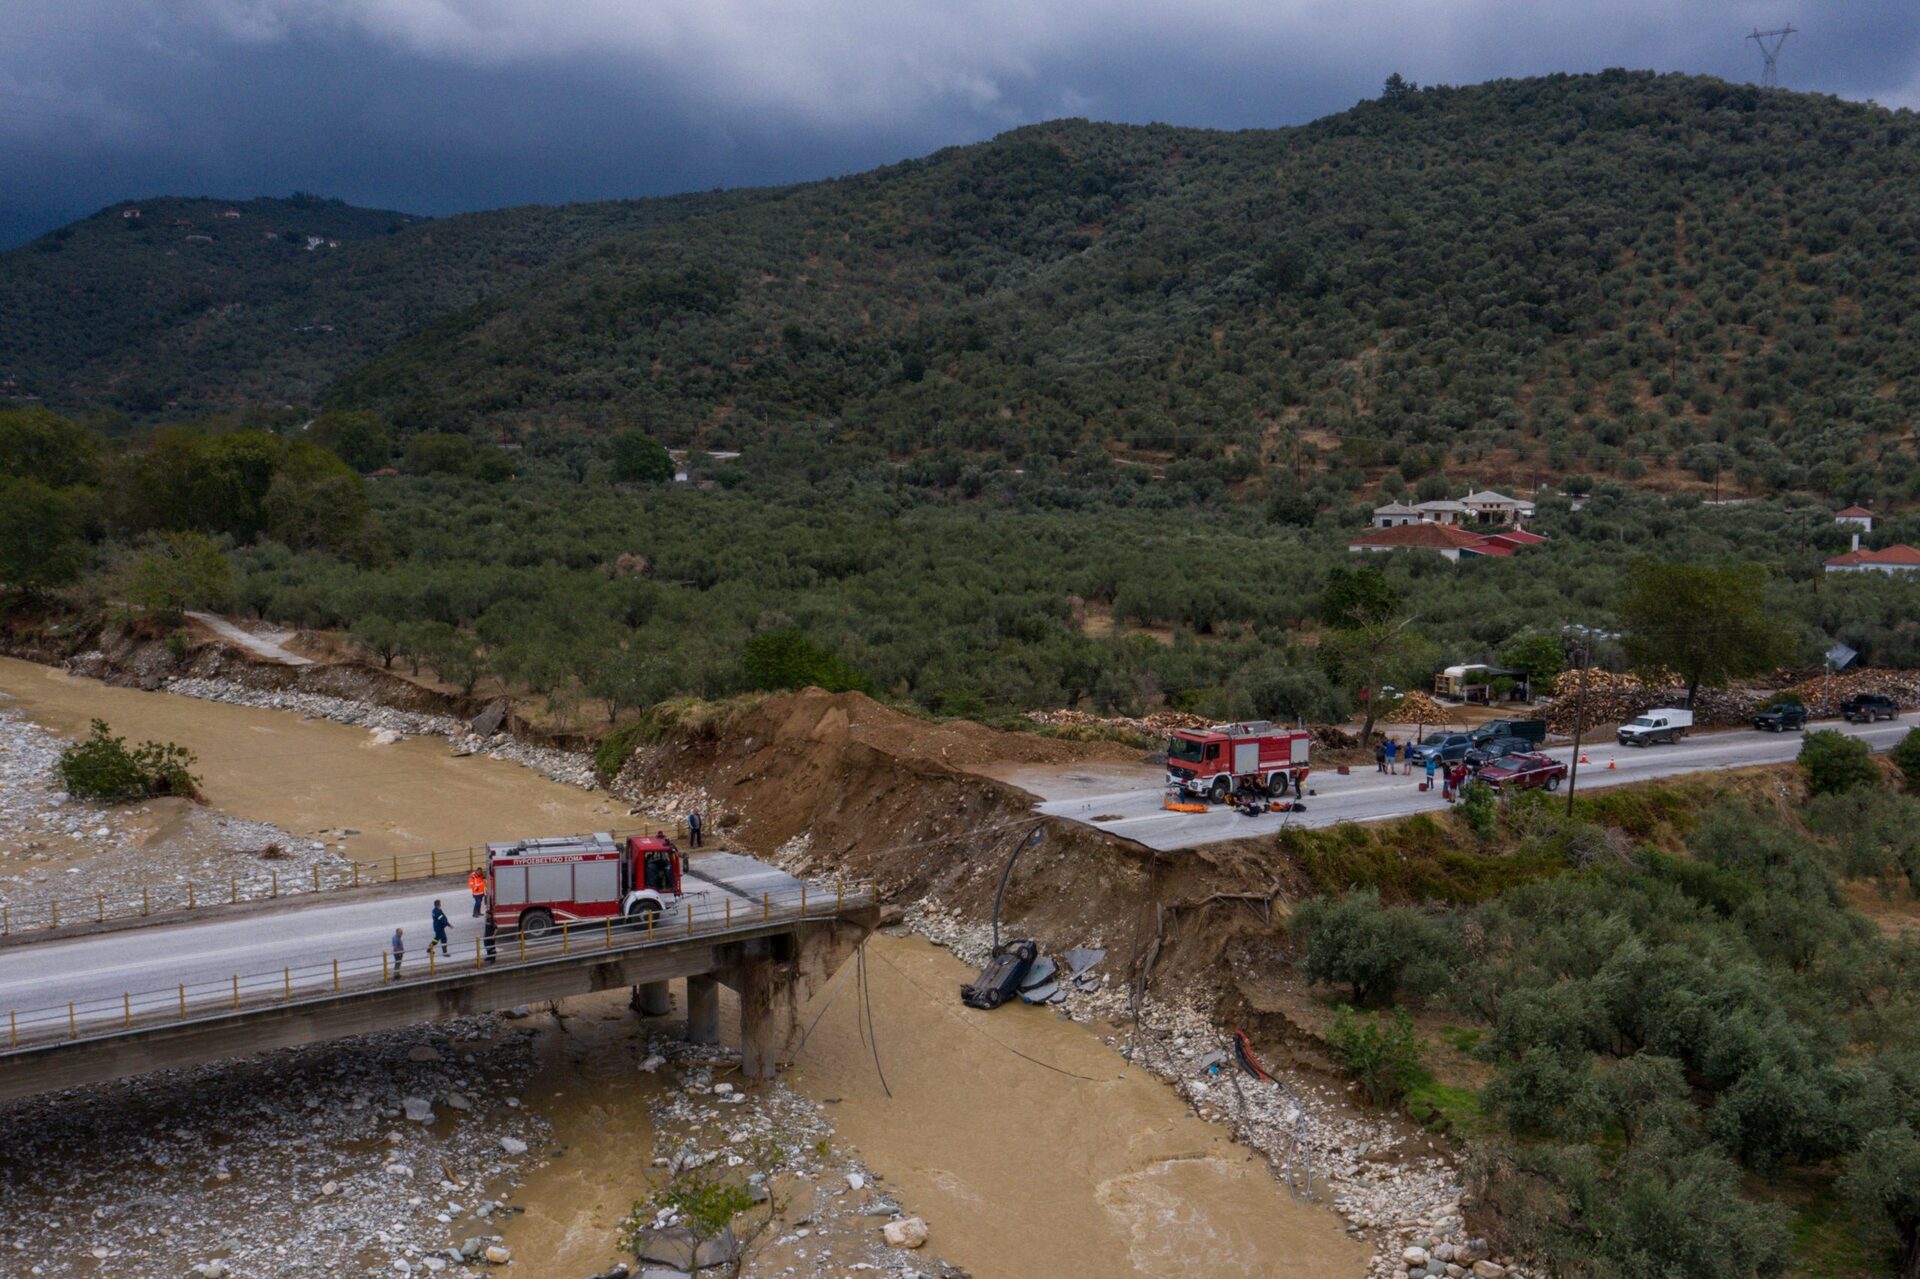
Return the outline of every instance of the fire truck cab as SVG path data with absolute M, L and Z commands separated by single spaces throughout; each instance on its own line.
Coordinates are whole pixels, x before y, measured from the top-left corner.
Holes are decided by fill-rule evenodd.
M 1224 803 L 1232 794 L 1281 796 L 1291 785 L 1297 792 L 1306 781 L 1311 737 L 1306 730 L 1277 727 L 1267 721 L 1216 724 L 1205 728 L 1176 730 L 1169 739 L 1167 754 L 1167 786 L 1171 791 Z
M 664 833 L 616 840 L 610 833 L 526 840 L 488 846 L 486 872 L 493 919 L 498 929 L 521 929 L 530 941 L 543 936 L 559 924 L 618 918 L 637 925 L 674 909 L 684 896 L 681 854 Z

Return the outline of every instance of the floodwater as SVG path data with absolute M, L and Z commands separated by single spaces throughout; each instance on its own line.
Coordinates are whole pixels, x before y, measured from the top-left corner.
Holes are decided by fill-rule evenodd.
M 839 1136 L 931 1230 L 927 1250 L 986 1279 L 1052 1274 L 1112 1276 L 1363 1276 L 1369 1250 L 1347 1238 L 1333 1212 L 1294 1200 L 1258 1158 L 1188 1112 L 1172 1089 L 1127 1064 L 1090 1029 L 1046 1009 L 1018 1005 L 983 1014 L 960 1006 L 957 987 L 971 975 L 947 952 L 916 938 L 873 937 L 867 948 L 873 1024 L 888 1097 L 861 1029 L 865 1015 L 848 972 L 803 1015 L 819 1022 L 787 1077 L 795 1089 L 821 1103 Z M 350 851 L 365 858 L 418 847 L 454 847 L 517 835 L 605 827 L 612 808 L 606 796 L 562 785 L 504 761 L 452 757 L 438 738 L 374 747 L 367 731 L 296 715 L 117 688 L 20 661 L 0 659 L 0 686 L 31 719 L 73 736 L 97 715 L 127 738 L 175 740 L 195 752 L 209 803 L 236 816 L 273 823 L 297 835 L 354 827 Z M 564 1155 L 535 1168 L 511 1200 L 526 1211 L 503 1226 L 517 1260 L 539 1274 L 588 1274 L 612 1262 L 612 1227 L 645 1189 L 652 1138 L 647 1101 L 662 1079 L 637 1072 L 646 1026 L 615 995 L 567 1004 L 569 1034 L 547 1034 L 541 1069 L 525 1100 L 552 1123 Z M 732 1043 L 737 1012 L 723 987 L 723 1032 Z
M 1050 1009 L 1016 1004 L 988 1013 L 962 1007 L 957 989 L 974 975 L 946 951 L 920 939 L 876 935 L 866 948 L 874 1038 L 890 1099 L 860 1029 L 865 1017 L 850 973 L 805 1016 L 820 1018 L 790 1076 L 793 1086 L 824 1103 L 843 1140 L 931 1227 L 928 1248 L 982 1279 L 1009 1279 L 1042 1274 L 1159 1277 L 1267 1276 L 1283 1271 L 1329 1278 L 1364 1275 L 1371 1250 L 1350 1240 L 1333 1211 L 1297 1201 L 1272 1177 L 1262 1159 L 1232 1142 L 1224 1129 L 1194 1117 L 1166 1084 L 1124 1062 L 1093 1030 Z
M 10 705 L 43 726 L 68 737 L 83 737 L 92 718 L 105 718 L 115 734 L 134 742 L 151 739 L 180 743 L 197 755 L 195 770 L 209 803 L 236 817 L 271 823 L 296 836 L 329 838 L 355 859 L 372 862 L 392 853 L 471 846 L 490 841 L 606 828 L 620 818 L 607 794 L 555 783 L 520 765 L 483 757 L 454 758 L 444 738 L 414 738 L 377 746 L 368 730 L 324 720 L 305 720 L 291 712 L 235 706 L 165 693 L 113 687 L 33 663 L 0 657 L 0 691 L 18 700 Z M 319 834 L 344 829 L 359 832 L 342 840 Z

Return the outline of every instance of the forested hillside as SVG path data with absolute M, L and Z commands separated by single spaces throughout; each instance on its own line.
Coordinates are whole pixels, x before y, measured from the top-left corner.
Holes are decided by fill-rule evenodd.
M 757 197 L 721 194 L 543 208 L 508 209 L 434 220 L 301 195 L 285 200 L 148 199 L 117 204 L 0 257 L 0 396 L 34 396 L 62 408 L 118 410 L 139 419 L 290 406 L 305 412 L 339 376 L 426 324 L 517 283 L 532 272 L 610 236 Z
M 1913 334 L 1920 123 L 1875 108 L 1686 78 L 1618 73 L 1389 94 L 1306 128 L 1232 134 L 1063 122 L 608 244 L 403 346 L 339 388 L 342 403 L 389 407 L 424 398 L 454 422 L 505 433 L 554 422 L 599 430 L 636 422 L 672 442 L 749 445 L 796 422 L 830 420 L 837 438 L 903 455 L 944 445 L 1016 459 L 1107 445 L 1147 460 L 1223 457 L 1229 475 L 1323 465 L 1342 488 L 1391 465 L 1410 483 L 1445 461 L 1507 483 L 1583 470 L 1636 479 L 1903 493 L 1916 476 L 1904 434 L 1920 399 Z
M 159 202 L 131 233 L 113 209 L 0 259 L 0 342 L 0 376 L 56 405 L 234 407 L 253 399 L 380 409 L 401 427 L 499 438 L 640 426 L 669 443 L 724 448 L 798 439 L 904 458 L 950 448 L 993 465 L 1104 448 L 1138 463 L 1198 460 L 1229 483 L 1261 473 L 1299 485 L 1316 508 L 1384 479 L 1389 492 L 1434 473 L 1512 485 L 1588 472 L 1648 484 L 1902 500 L 1920 491 L 1908 425 L 1917 409 L 1914 256 L 1920 252 L 1920 123 L 1909 113 L 1692 77 L 1612 73 L 1417 90 L 1394 80 L 1380 98 L 1302 128 L 1238 132 L 1054 122 L 855 177 L 771 192 L 490 213 L 389 230 L 393 215 L 366 215 L 376 236 L 323 251 L 258 239 L 264 226 L 301 232 L 325 210 L 247 205 L 204 243 L 171 226 L 179 202 Z

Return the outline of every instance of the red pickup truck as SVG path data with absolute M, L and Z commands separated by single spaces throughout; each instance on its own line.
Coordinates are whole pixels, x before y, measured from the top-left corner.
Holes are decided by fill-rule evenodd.
M 1568 774 L 1568 766 L 1547 756 L 1535 753 L 1519 753 L 1491 761 L 1479 770 L 1477 778 L 1493 787 L 1496 791 L 1541 788 L 1556 790 Z

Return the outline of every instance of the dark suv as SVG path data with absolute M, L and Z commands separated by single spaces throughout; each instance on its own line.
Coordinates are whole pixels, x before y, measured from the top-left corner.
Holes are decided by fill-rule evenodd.
M 1538 751 L 1538 744 L 1525 738 L 1514 736 L 1497 736 L 1483 739 L 1466 752 L 1465 759 L 1470 766 L 1477 768 L 1493 761 L 1517 754 L 1530 753 Z
M 1894 720 L 1900 716 L 1900 709 L 1897 703 L 1890 698 L 1877 694 L 1858 694 L 1842 703 L 1840 710 L 1844 719 L 1853 723 L 1867 723 L 1881 719 Z
M 1781 703 L 1770 706 L 1756 714 L 1753 723 L 1755 729 L 1765 731 L 1792 731 L 1804 729 L 1806 721 L 1805 707 L 1797 703 Z

